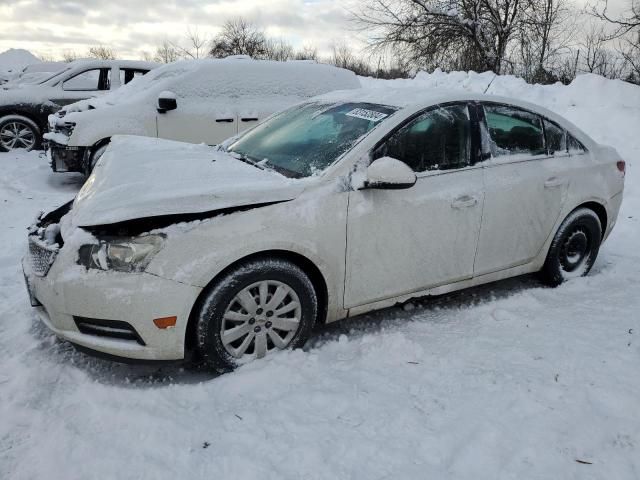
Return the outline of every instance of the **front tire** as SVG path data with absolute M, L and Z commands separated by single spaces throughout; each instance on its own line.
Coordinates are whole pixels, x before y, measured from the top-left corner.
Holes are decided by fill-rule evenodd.
M 240 365 L 282 349 L 293 349 L 302 347 L 309 337 L 317 316 L 318 306 L 317 296 L 312 283 L 304 272 L 296 265 L 285 260 L 264 258 L 250 261 L 236 268 L 220 279 L 206 295 L 197 317 L 196 334 L 196 347 L 199 355 L 208 366 L 219 372 L 229 371 Z
M 602 238 L 602 226 L 599 218 L 595 212 L 587 208 L 579 208 L 573 212 L 563 221 L 552 242 L 544 265 L 540 273 L 543 282 L 550 286 L 556 287 L 569 279 L 587 275 L 593 265 L 598 254 Z
M 5 152 L 9 152 L 21 149 L 28 151 L 39 148 L 41 143 L 41 133 L 39 128 L 35 122 L 28 118 L 20 115 L 10 115 L 0 118 L 0 151 Z

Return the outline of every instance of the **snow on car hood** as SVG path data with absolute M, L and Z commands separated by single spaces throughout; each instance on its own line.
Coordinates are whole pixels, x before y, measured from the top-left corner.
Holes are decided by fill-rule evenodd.
M 159 139 L 129 136 L 116 136 L 75 199 L 71 220 L 74 226 L 85 227 L 111 224 L 131 220 L 158 216 L 207 212 L 227 208 L 290 200 L 298 196 L 307 184 L 304 180 L 290 179 L 270 170 L 262 170 L 239 160 L 231 155 L 204 145 L 195 145 Z

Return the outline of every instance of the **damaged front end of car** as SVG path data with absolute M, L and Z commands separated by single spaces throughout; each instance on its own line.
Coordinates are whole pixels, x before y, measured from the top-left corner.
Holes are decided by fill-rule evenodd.
M 68 146 L 69 140 L 76 126 L 75 122 L 68 121 L 64 120 L 66 113 L 64 110 L 49 116 L 48 123 L 49 132 L 43 135 L 44 145 L 51 168 L 54 172 L 79 172 L 84 173 L 87 160 L 88 148 L 77 146 Z

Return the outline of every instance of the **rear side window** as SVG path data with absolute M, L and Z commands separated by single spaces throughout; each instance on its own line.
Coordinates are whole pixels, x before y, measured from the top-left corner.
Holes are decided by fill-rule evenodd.
M 400 129 L 395 133 L 380 147 L 375 152 L 374 159 L 386 156 L 392 157 L 402 161 L 412 168 L 415 172 L 422 172 L 430 170 L 447 170 L 468 166 L 470 162 L 470 123 L 467 105 L 452 105 L 431 110 L 423 114 Z
M 132 69 L 123 69 L 121 68 L 119 72 L 120 77 L 120 85 L 124 85 L 128 83 L 135 78 L 142 76 L 148 72 L 144 70 Z
M 502 105 L 484 105 L 486 122 L 489 131 L 491 155 L 495 157 L 518 154 L 540 155 L 545 153 L 544 135 L 541 118 L 536 114 L 514 107 Z
M 566 134 L 565 130 L 549 120 L 544 119 L 544 126 L 547 149 L 550 155 L 559 154 L 566 154 L 567 150 Z
M 571 134 L 567 133 L 567 147 L 569 154 L 580 154 L 586 152 L 586 148 L 576 139 Z

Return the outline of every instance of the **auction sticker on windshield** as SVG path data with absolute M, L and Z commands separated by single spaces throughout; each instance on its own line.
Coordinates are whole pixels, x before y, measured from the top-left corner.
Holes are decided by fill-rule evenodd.
M 388 114 L 366 109 L 362 108 L 356 108 L 345 114 L 345 115 L 371 121 L 373 122 L 377 122 L 382 120 L 388 116 Z

